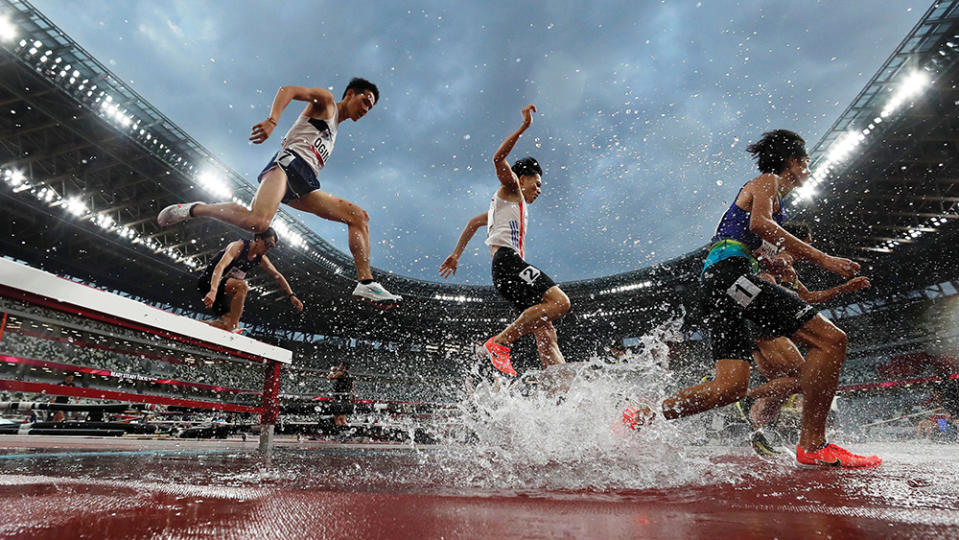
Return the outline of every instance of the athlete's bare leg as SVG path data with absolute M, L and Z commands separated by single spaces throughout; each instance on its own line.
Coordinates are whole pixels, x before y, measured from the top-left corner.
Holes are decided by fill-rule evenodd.
M 557 286 L 553 286 L 544 293 L 541 303 L 530 307 L 523 311 L 517 319 L 503 331 L 493 338 L 495 343 L 508 346 L 525 334 L 533 332 L 536 328 L 559 318 L 569 310 L 570 302 L 565 293 Z
M 228 278 L 224 289 L 225 293 L 231 295 L 231 308 L 229 312 L 216 321 L 209 321 L 208 324 L 214 327 L 230 331 L 236 330 L 245 305 L 245 301 L 249 288 L 245 280 L 241 280 L 233 278 Z
M 316 190 L 290 203 L 293 208 L 316 215 L 324 219 L 344 223 L 348 228 L 348 234 L 349 248 L 353 256 L 357 272 L 358 280 L 372 279 L 370 263 L 369 216 L 367 212 L 352 202 L 329 194 L 321 190 Z
M 750 409 L 749 414 L 754 426 L 763 427 L 773 422 L 782 406 L 791 395 L 801 391 L 798 378 L 803 361 L 801 353 L 789 338 L 779 336 L 779 338 L 757 341 L 758 350 L 753 352 L 753 358 L 758 369 L 768 379 L 767 383 L 749 391 L 747 395 L 757 399 Z
M 543 368 L 547 368 L 554 365 L 565 364 L 565 359 L 558 345 L 558 341 L 555 328 L 551 321 L 536 327 L 533 331 L 537 345 L 537 351 Z
M 249 209 L 235 202 L 230 202 L 211 204 L 196 204 L 192 210 L 193 217 L 209 217 L 232 224 L 246 230 L 261 232 L 269 227 L 287 190 L 287 177 L 284 171 L 279 167 L 275 167 L 264 175 Z
M 846 356 L 847 338 L 844 332 L 819 314 L 803 326 L 793 337 L 811 348 L 802 366 L 799 377 L 803 395 L 802 427 L 799 444 L 805 451 L 814 451 L 825 443 L 825 430 L 826 420 L 838 382 L 840 372 Z
M 748 389 L 750 365 L 746 360 L 725 359 L 716 361 L 716 377 L 711 381 L 687 388 L 681 391 L 673 397 L 664 400 L 662 407 L 664 417 L 671 419 L 692 415 L 735 402 L 745 396 Z

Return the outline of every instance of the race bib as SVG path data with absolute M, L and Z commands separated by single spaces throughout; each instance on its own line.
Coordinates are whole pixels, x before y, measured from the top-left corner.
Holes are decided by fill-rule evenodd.
M 727 291 L 727 294 L 740 305 L 745 308 L 748 307 L 761 291 L 760 287 L 753 283 L 745 276 L 740 276 Z
M 532 266 L 528 266 L 520 272 L 519 277 L 528 284 L 532 286 L 537 278 L 541 275 L 541 271 L 536 268 Z

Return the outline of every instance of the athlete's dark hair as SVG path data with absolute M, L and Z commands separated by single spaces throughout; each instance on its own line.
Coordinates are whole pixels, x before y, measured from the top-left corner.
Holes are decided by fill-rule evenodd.
M 789 234 L 801 240 L 804 240 L 808 238 L 812 238 L 812 228 L 807 222 L 799 221 L 789 221 L 784 224 L 783 227 Z
M 526 175 L 531 176 L 535 174 L 538 174 L 542 176 L 543 172 L 541 166 L 534 157 L 525 157 L 518 160 L 512 165 L 512 170 L 518 177 Z
M 787 161 L 791 158 L 800 159 L 808 156 L 803 138 L 790 130 L 780 129 L 764 133 L 760 140 L 747 146 L 746 151 L 753 155 L 761 172 L 779 174 L 785 169 Z
M 344 361 L 340 363 L 343 367 L 344 371 L 349 370 L 350 366 L 350 363 L 346 361 Z
M 343 93 L 343 98 L 345 98 L 348 91 L 352 89 L 356 93 L 361 93 L 368 90 L 372 92 L 375 102 L 379 103 L 379 92 L 376 85 L 366 79 L 355 77 L 349 83 Z
M 268 227 L 268 228 L 262 231 L 258 232 L 254 234 L 254 240 L 260 240 L 268 238 L 273 238 L 276 242 L 278 238 L 277 234 L 272 227 Z

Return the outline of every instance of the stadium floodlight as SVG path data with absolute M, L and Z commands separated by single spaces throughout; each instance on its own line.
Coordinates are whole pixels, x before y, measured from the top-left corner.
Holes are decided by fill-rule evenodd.
M 880 118 L 887 118 L 908 100 L 922 91 L 930 82 L 929 75 L 921 71 L 914 71 L 906 77 L 887 103 L 880 114 Z
M 20 185 L 24 182 L 25 178 L 25 174 L 20 170 L 14 170 L 10 171 L 6 171 L 9 173 L 9 176 L 6 175 L 9 183 L 15 187 Z
M 834 167 L 852 155 L 857 146 L 865 142 L 870 134 L 876 129 L 876 125 L 881 123 L 910 99 L 918 94 L 930 84 L 931 80 L 929 75 L 922 71 L 917 70 L 911 72 L 903 78 L 901 83 L 884 106 L 880 114 L 873 119 L 866 128 L 850 131 L 837 138 L 810 176 L 810 182 L 796 191 L 797 197 L 792 204 L 797 205 L 802 201 L 812 198 L 815 193 L 815 187 L 826 179 Z
M 2 17 L 0 20 L 0 41 L 8 42 L 14 40 L 17 34 L 17 30 L 15 25 L 6 17 Z
M 226 183 L 220 174 L 212 170 L 207 169 L 203 171 L 197 176 L 197 180 L 204 189 L 213 194 L 223 198 L 227 198 L 231 196 L 231 191 Z
M 97 225 L 104 229 L 109 229 L 115 224 L 114 219 L 110 215 L 106 214 L 100 214 L 93 220 Z
M 481 298 L 467 296 L 465 295 L 448 295 L 437 293 L 433 295 L 433 299 L 443 301 L 448 301 L 460 303 L 475 302 L 482 302 Z
M 797 201 L 796 201 L 797 205 L 799 201 L 804 200 L 810 199 L 816 194 L 815 185 L 811 184 L 806 184 L 796 189 Z
M 70 198 L 64 201 L 64 205 L 68 212 L 76 216 L 80 216 L 85 214 L 88 210 L 87 206 L 79 199 L 74 197 L 75 198 Z

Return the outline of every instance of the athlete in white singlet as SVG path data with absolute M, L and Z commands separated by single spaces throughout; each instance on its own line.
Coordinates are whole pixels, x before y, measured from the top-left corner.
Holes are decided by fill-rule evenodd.
M 501 185 L 492 198 L 488 212 L 477 216 L 470 220 L 462 234 L 454 251 L 440 267 L 440 273 L 444 278 L 456 272 L 459 257 L 478 228 L 486 224 L 488 235 L 486 242 L 492 257 L 492 279 L 497 292 L 521 312 L 518 318 L 502 332 L 486 341 L 485 348 L 494 366 L 501 371 L 513 376 L 518 375 L 510 362 L 510 345 L 524 334 L 533 333 L 536 339 L 538 353 L 543 367 L 566 363 L 558 346 L 556 331 L 552 323 L 570 309 L 570 301 L 563 291 L 541 270 L 525 262 L 525 241 L 527 229 L 528 206 L 540 195 L 542 183 L 542 169 L 533 157 L 522 158 L 510 167 L 507 157 L 523 132 L 531 125 L 534 106 L 529 104 L 522 110 L 523 125 L 502 143 L 492 159 Z
M 198 202 L 171 205 L 161 211 L 157 218 L 160 225 L 165 227 L 197 217 L 211 217 L 257 233 L 269 228 L 281 202 L 299 210 L 314 214 L 324 219 L 341 222 L 348 226 L 349 246 L 356 266 L 358 282 L 352 294 L 382 307 L 393 307 L 403 299 L 389 292 L 373 280 L 370 264 L 369 216 L 362 208 L 344 199 L 333 196 L 321 190 L 317 175 L 331 155 L 340 123 L 348 119 L 357 121 L 368 113 L 379 98 L 377 86 L 363 79 L 353 78 L 338 103 L 327 89 L 292 86 L 281 87 L 274 100 L 269 117 L 253 126 L 250 140 L 255 144 L 261 144 L 271 135 L 282 113 L 293 99 L 308 103 L 281 142 L 281 150 L 276 153 L 258 177 L 260 185 L 249 209 L 236 202 L 209 204 Z

